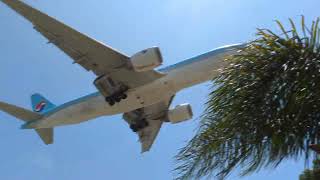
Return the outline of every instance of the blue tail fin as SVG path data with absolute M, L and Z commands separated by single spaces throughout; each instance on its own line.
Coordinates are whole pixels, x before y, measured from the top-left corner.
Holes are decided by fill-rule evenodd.
M 34 111 L 38 113 L 44 113 L 51 109 L 52 109 L 56 106 L 53 104 L 41 95 L 37 93 L 35 95 L 34 93 L 31 97 L 32 106 L 33 110 Z

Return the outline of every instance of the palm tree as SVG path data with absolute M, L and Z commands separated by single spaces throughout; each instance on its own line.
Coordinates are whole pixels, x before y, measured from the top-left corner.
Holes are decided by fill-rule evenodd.
M 319 144 L 320 132 L 320 41 L 319 18 L 314 21 L 310 29 L 306 27 L 303 15 L 301 21 L 301 28 L 297 29 L 295 23 L 289 18 L 291 26 L 288 32 L 279 21 L 275 21 L 283 32 L 279 35 L 267 29 L 257 29 L 257 39 L 249 43 L 245 48 L 241 49 L 241 53 L 227 60 L 231 63 L 222 70 L 220 75 L 213 79 L 213 89 L 206 104 L 207 107 L 202 117 L 197 133 L 187 145 L 176 155 L 177 165 L 175 170 L 178 179 L 193 179 L 213 175 L 220 179 L 225 179 L 236 167 L 241 169 L 241 175 L 247 175 L 258 170 L 263 167 L 277 167 L 283 160 L 292 158 L 296 159 L 301 157 L 308 161 L 310 156 L 309 144 Z

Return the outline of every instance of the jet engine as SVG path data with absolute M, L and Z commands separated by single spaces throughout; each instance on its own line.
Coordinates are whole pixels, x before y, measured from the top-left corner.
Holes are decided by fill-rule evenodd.
M 152 70 L 157 67 L 161 65 L 162 63 L 163 62 L 161 53 L 159 48 L 157 47 L 152 47 L 154 48 L 149 48 L 144 50 L 137 53 L 131 57 L 131 65 L 134 71 L 138 72 L 142 72 Z
M 192 119 L 193 114 L 192 109 L 190 105 L 191 104 L 181 104 L 175 107 L 175 108 L 168 111 L 168 118 L 171 123 L 174 123 L 172 124 L 178 123 Z

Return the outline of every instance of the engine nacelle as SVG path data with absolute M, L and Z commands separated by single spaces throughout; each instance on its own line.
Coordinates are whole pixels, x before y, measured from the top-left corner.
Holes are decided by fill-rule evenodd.
M 191 104 L 181 104 L 175 107 L 175 108 L 168 111 L 168 118 L 170 122 L 174 124 L 174 123 L 178 123 L 192 119 L 193 114 L 192 109 L 190 105 Z
M 131 57 L 131 65 L 135 72 L 142 72 L 152 70 L 157 67 L 161 65 L 162 63 L 163 62 L 161 53 L 159 48 L 157 47 L 152 47 L 154 48 L 149 48 L 144 50 L 137 53 Z

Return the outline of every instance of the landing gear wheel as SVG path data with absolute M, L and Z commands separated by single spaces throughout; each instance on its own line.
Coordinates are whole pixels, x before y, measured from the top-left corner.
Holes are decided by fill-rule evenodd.
M 127 98 L 127 94 L 122 94 L 121 97 L 122 99 L 126 99 Z
M 105 99 L 106 103 L 107 101 L 109 105 L 112 106 L 116 103 L 115 102 L 111 97 L 106 97 Z
M 108 102 L 110 106 L 113 106 L 115 103 L 115 101 L 111 99 L 108 101 Z
M 131 124 L 130 127 L 131 128 L 133 132 L 135 132 L 139 131 L 139 127 L 135 124 Z
M 149 125 L 148 121 L 145 120 L 147 119 L 140 119 L 142 120 L 136 123 L 138 124 L 131 124 L 130 127 L 131 128 L 133 132 L 137 132 L 142 129 L 143 129 Z
M 115 102 L 120 102 L 121 100 L 121 98 L 120 97 L 116 97 L 114 98 Z

